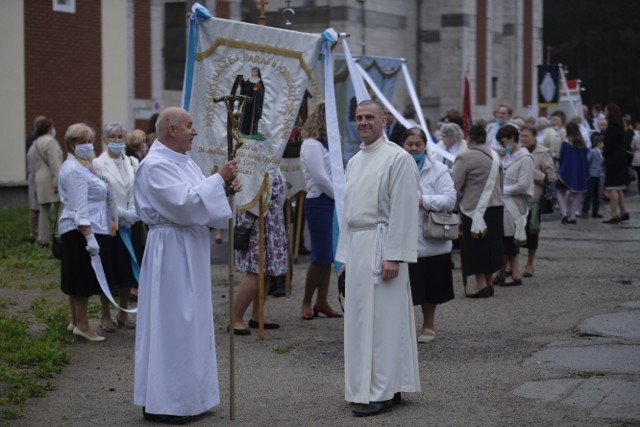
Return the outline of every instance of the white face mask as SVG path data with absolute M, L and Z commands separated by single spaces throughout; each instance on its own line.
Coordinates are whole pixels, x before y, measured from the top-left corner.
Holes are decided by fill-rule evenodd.
M 79 157 L 86 160 L 90 160 L 94 155 L 94 148 L 92 143 L 84 143 L 76 145 L 75 149 L 74 154 Z
M 110 141 L 107 145 L 108 149 L 113 153 L 115 154 L 119 154 L 123 151 L 125 147 L 125 143 L 123 142 Z

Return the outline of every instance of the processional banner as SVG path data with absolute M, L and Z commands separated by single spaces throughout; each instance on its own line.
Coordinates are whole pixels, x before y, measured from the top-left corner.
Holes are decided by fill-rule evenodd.
M 336 101 L 340 123 L 340 130 L 343 148 L 344 161 L 347 161 L 360 150 L 359 146 L 361 142 L 355 123 L 355 111 L 357 104 L 355 93 L 344 56 L 336 54 L 334 77 L 335 75 Z M 366 71 L 387 99 L 392 100 L 394 93 L 398 74 L 404 61 L 400 58 L 394 58 L 375 56 L 359 56 L 358 60 L 360 64 Z M 376 99 L 375 93 L 371 92 L 371 99 Z
M 257 203 L 266 183 L 265 175 L 278 167 L 295 123 L 300 106 L 314 68 L 318 61 L 323 40 L 321 35 L 304 33 L 215 18 L 199 22 L 198 35 L 189 108 L 195 127 L 199 134 L 194 138 L 190 155 L 207 177 L 228 160 L 227 133 L 228 102 L 214 102 L 230 94 L 237 75 L 244 76 L 237 95 L 250 96 L 251 101 L 245 103 L 242 114 L 238 113 L 238 125 L 244 143 L 237 152 L 240 179 L 243 189 L 236 197 L 238 211 L 257 210 Z

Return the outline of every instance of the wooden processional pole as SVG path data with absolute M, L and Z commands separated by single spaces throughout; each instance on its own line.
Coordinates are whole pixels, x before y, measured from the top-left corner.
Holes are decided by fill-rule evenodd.
M 229 204 L 234 212 L 234 215 L 229 220 L 229 311 L 230 315 L 229 324 L 229 343 L 230 359 L 229 363 L 230 369 L 230 419 L 235 420 L 235 335 L 233 330 L 234 312 L 234 266 L 235 262 L 234 243 L 235 205 L 234 196 L 234 190 L 229 182 L 226 188 Z M 229 96 L 225 96 L 214 99 L 214 103 L 221 102 L 225 103 L 227 110 L 227 156 L 229 161 L 235 159 L 238 149 L 243 145 L 243 140 L 239 129 L 240 121 L 246 102 L 252 102 L 248 97 L 235 95 L 243 79 L 243 75 L 237 75 L 235 79 Z M 236 101 L 240 102 L 238 109 L 234 110 Z M 234 138 L 237 142 L 234 148 L 233 142 Z

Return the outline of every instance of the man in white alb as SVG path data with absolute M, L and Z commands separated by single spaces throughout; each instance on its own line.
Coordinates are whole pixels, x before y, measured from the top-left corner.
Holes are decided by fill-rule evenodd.
M 140 165 L 136 176 L 134 193 L 137 215 L 150 227 L 140 276 L 135 353 L 134 403 L 142 407 L 145 420 L 174 424 L 181 424 L 192 420 L 220 402 L 216 361 L 210 271 L 210 228 L 227 228 L 232 212 L 225 194 L 225 182 L 231 182 L 234 190 L 240 191 L 236 160 L 224 164 L 215 175 L 205 178 L 199 168 L 187 154 L 196 135 L 190 115 L 182 108 L 170 107 L 160 112 L 156 126 L 158 138 Z
M 383 132 L 384 119 L 382 106 L 373 101 L 364 101 L 357 107 L 355 117 L 358 132 L 362 140 L 361 151 L 351 158 L 347 165 L 343 216 L 336 259 L 344 264 L 346 279 L 344 335 L 345 370 L 345 400 L 357 404 L 352 413 L 357 416 L 370 416 L 391 410 L 393 403 L 400 403 L 400 392 L 420 392 L 417 353 L 417 344 L 407 262 L 417 262 L 417 241 L 415 237 L 418 212 L 415 204 L 418 194 L 418 170 L 412 157 L 398 145 L 388 141 Z

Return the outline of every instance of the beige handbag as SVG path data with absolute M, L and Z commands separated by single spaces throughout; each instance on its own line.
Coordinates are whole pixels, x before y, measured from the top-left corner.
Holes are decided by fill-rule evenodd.
M 425 220 L 423 226 L 423 234 L 426 239 L 454 240 L 458 238 L 459 230 L 459 216 L 455 213 L 451 211 L 427 211 Z

